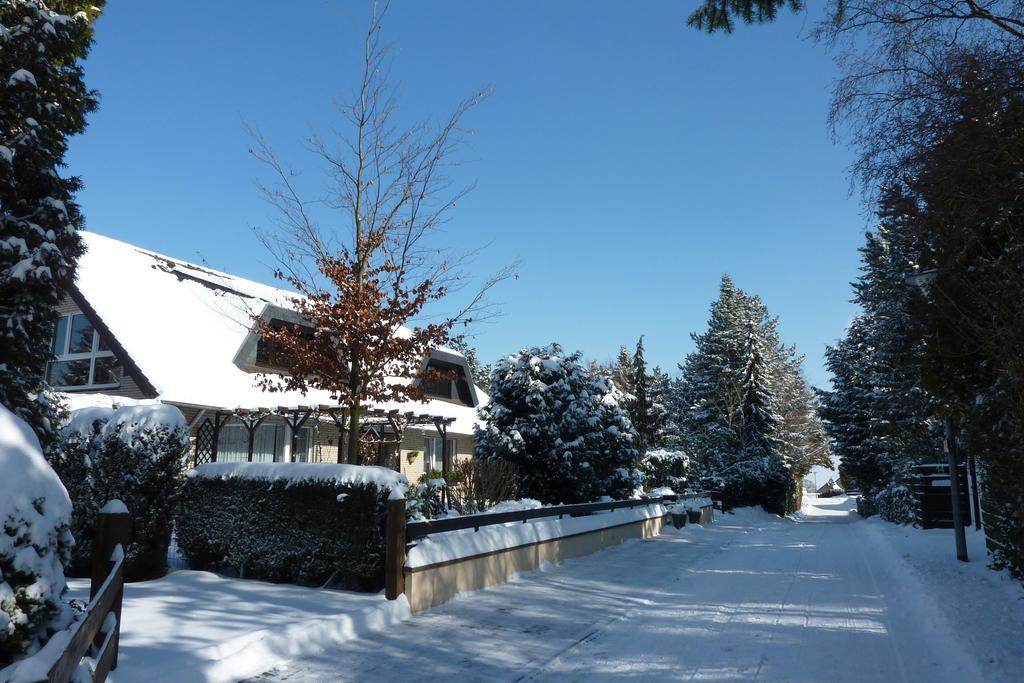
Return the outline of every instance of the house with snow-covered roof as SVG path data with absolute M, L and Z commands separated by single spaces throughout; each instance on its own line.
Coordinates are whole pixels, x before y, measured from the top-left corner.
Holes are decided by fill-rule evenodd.
M 272 324 L 303 323 L 290 306 L 294 293 L 170 257 L 93 233 L 81 232 L 88 250 L 79 261 L 77 281 L 61 304 L 51 343 L 55 359 L 46 366 L 46 379 L 52 387 L 67 394 L 72 407 L 96 403 L 158 401 L 179 407 L 187 419 L 193 439 L 193 461 L 337 462 L 345 442 L 343 409 L 324 391 L 266 393 L 256 385 L 257 374 L 281 370 L 268 365 L 268 354 L 253 324 L 253 314 Z M 363 424 L 364 440 L 370 443 L 367 462 L 390 466 L 414 480 L 426 471 L 444 469 L 444 463 L 472 456 L 476 408 L 489 398 L 474 382 L 466 357 L 453 349 L 437 348 L 423 359 L 423 366 L 446 371 L 454 380 L 423 383 L 429 401 L 372 405 Z

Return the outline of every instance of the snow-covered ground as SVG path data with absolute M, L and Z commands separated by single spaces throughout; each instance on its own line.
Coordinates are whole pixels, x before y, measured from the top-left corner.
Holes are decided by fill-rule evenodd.
M 200 571 L 176 571 L 159 580 L 125 584 L 118 669 L 110 676 L 113 682 L 155 682 L 230 681 L 258 673 L 278 664 L 394 625 L 411 614 L 406 600 L 386 601 L 382 595 L 319 589 L 226 578 Z M 69 580 L 70 597 L 88 598 L 88 579 Z
M 1024 592 L 1004 575 L 986 570 L 976 534 L 970 534 L 975 561 L 965 566 L 954 559 L 951 532 L 905 529 L 874 520 L 859 520 L 847 498 L 808 499 L 805 511 L 794 519 L 780 519 L 759 511 L 741 510 L 706 528 L 687 526 L 650 540 L 633 542 L 525 575 L 515 581 L 460 598 L 377 633 L 277 667 L 257 679 L 261 681 L 354 680 L 598 680 L 605 679 L 723 681 L 1019 681 L 1024 662 Z

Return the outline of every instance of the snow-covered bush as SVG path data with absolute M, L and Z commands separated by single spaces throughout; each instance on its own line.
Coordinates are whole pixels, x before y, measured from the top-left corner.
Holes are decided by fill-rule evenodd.
M 643 478 L 643 486 L 646 491 L 666 487 L 679 491 L 684 490 L 687 486 L 689 458 L 683 451 L 670 451 L 662 449 L 654 449 L 647 452 L 640 461 L 639 469 Z
M 511 501 L 518 498 L 518 477 L 516 468 L 506 460 L 491 460 L 469 459 L 457 462 L 449 474 L 448 489 L 451 505 L 461 514 L 470 514 L 480 512 L 502 501 Z
M 639 483 L 639 474 L 634 467 L 639 455 L 635 448 L 636 432 L 616 400 L 609 379 L 588 374 L 580 363 L 581 353 L 565 355 L 557 343 L 543 348 L 524 349 L 496 363 L 491 376 L 491 401 L 479 410 L 484 425 L 476 430 L 476 457 L 485 460 L 504 460 L 515 466 L 519 474 L 519 494 L 549 503 L 570 503 L 591 501 L 603 496 L 626 498 L 633 494 Z
M 91 562 L 96 516 L 100 505 L 93 494 L 92 485 L 91 463 L 99 449 L 99 443 L 103 428 L 112 410 L 87 408 L 75 411 L 74 429 L 69 423 L 60 431 L 55 445 L 49 452 L 50 463 L 65 486 L 73 504 L 71 519 L 71 531 L 75 541 L 66 571 L 70 576 L 88 576 L 91 570 Z
M 407 519 L 411 521 L 417 521 L 442 517 L 448 514 L 442 498 L 444 488 L 448 485 L 443 478 L 432 476 L 433 471 L 429 473 L 424 473 L 416 484 L 409 487 L 405 494 Z
M 70 620 L 70 612 L 61 599 L 66 587 L 63 565 L 73 542 L 69 529 L 71 503 L 64 487 L 43 456 L 38 439 L 25 422 L 0 405 L 0 668 L 22 655 L 31 654 L 44 644 L 54 632 L 67 626 Z
M 332 585 L 374 592 L 383 586 L 386 504 L 392 489 L 404 494 L 409 484 L 403 474 L 382 467 L 302 463 L 210 463 L 190 471 L 183 492 L 177 524 L 177 542 L 193 568 L 233 573 L 241 577 L 316 586 Z
M 874 500 L 879 515 L 885 520 L 901 524 L 911 524 L 916 522 L 918 507 L 917 499 L 913 492 L 904 484 L 892 483 L 875 495 Z
M 109 500 L 119 499 L 127 505 L 131 518 L 131 538 L 126 555 L 126 579 L 135 581 L 158 577 L 166 572 L 166 555 L 173 527 L 174 516 L 184 478 L 184 456 L 189 445 L 187 425 L 180 411 L 171 405 L 152 404 L 113 408 L 93 407 L 72 411 L 70 419 L 60 432 L 60 446 L 53 460 L 54 467 L 68 488 L 74 505 L 72 528 L 78 541 L 73 556 L 72 570 L 76 573 L 86 575 L 90 567 L 97 509 Z

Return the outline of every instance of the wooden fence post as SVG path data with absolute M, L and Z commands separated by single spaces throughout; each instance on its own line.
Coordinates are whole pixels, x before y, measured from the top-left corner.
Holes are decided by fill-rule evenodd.
M 385 563 L 385 592 L 387 600 L 394 600 L 405 592 L 404 569 L 406 557 L 406 503 L 404 498 L 389 499 L 387 503 L 386 533 L 385 548 L 386 552 Z
M 123 502 L 114 500 L 107 503 L 98 513 L 93 550 L 90 593 L 90 601 L 94 598 L 106 580 L 114 564 L 112 558 L 115 548 L 120 544 L 122 553 L 126 553 L 130 535 L 130 519 L 128 511 Z M 123 583 L 118 589 L 113 608 L 116 618 L 115 632 L 110 645 L 114 650 L 111 669 L 116 669 L 117 665 L 123 594 Z M 102 642 L 102 632 L 97 635 L 98 642 Z

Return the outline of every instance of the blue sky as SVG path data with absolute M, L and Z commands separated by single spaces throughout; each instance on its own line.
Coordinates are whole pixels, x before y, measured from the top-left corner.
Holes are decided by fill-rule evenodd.
M 459 180 L 477 184 L 445 229 L 452 244 L 486 248 L 472 268 L 482 276 L 519 256 L 520 276 L 495 292 L 504 315 L 476 329 L 475 343 L 485 361 L 526 346 L 556 341 L 600 361 L 644 333 L 649 362 L 673 370 L 691 349 L 690 332 L 703 329 L 722 272 L 731 273 L 739 286 L 761 295 L 780 320 L 783 337 L 807 356 L 807 376 L 818 386 L 827 382 L 821 352 L 840 335 L 854 313 L 848 284 L 857 274 L 857 250 L 867 225 L 856 198 L 848 196 L 850 151 L 830 141 L 825 121 L 834 67 L 824 49 L 805 38 L 814 17 L 790 14 L 771 27 L 743 27 L 732 36 L 704 36 L 684 26 L 690 2 L 490 2 L 393 0 L 385 25 L 404 112 L 412 118 L 442 115 L 475 90 L 490 85 L 494 93 L 465 120 L 473 132 Z M 90 230 L 258 280 L 271 281 L 270 259 L 253 237 L 253 226 L 269 226 L 270 211 L 254 185 L 265 173 L 247 153 L 250 142 L 242 121 L 258 126 L 282 156 L 313 176 L 316 164 L 300 150 L 309 128 L 325 131 L 338 124 L 333 102 L 352 91 L 369 2 L 226 0 L 208 4 L 111 2 L 99 23 L 86 74 L 103 99 L 85 134 L 73 140 L 67 163 L 86 183 L 80 198 Z

